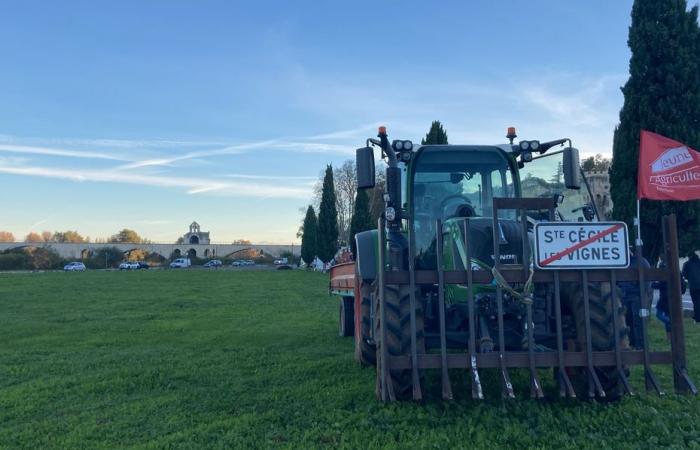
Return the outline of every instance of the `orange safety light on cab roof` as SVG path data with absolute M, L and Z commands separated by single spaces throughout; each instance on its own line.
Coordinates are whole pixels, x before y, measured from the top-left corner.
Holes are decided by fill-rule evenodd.
M 378 134 L 386 134 L 386 127 L 384 126 L 379 126 L 378 130 Z
M 515 127 L 508 127 L 507 130 L 507 137 L 514 136 L 512 137 L 516 137 L 516 131 Z

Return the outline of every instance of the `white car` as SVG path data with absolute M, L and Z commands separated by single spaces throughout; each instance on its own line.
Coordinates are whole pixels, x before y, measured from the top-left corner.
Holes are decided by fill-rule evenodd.
M 214 259 L 215 260 L 211 260 L 204 264 L 204 267 L 212 267 L 216 268 L 217 267 L 222 266 L 222 261 Z
M 137 262 L 133 262 L 125 261 L 127 262 L 122 262 L 119 266 L 120 271 L 121 270 L 135 270 L 139 269 L 139 265 Z
M 284 257 L 276 260 L 274 262 L 275 265 L 284 265 L 288 264 L 288 258 Z
M 188 258 L 179 258 L 170 263 L 169 267 L 172 268 L 186 268 L 191 266 L 191 260 Z
M 81 262 L 70 262 L 69 264 L 65 265 L 63 270 L 66 271 L 84 271 L 86 270 L 86 266 Z
M 238 260 L 236 260 L 231 263 L 231 266 L 236 267 L 242 266 L 243 265 L 242 261 Z

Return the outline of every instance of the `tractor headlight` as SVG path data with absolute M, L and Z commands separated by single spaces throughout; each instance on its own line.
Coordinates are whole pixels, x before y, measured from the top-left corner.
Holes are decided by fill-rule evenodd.
M 403 146 L 403 141 L 398 140 L 394 140 L 392 143 L 392 148 L 397 152 L 401 151 Z
M 520 149 L 523 151 L 525 151 L 529 149 L 530 147 L 530 142 L 528 141 L 521 141 L 519 145 Z
M 532 153 L 528 151 L 521 153 L 522 162 L 531 162 L 533 158 Z
M 387 221 L 394 221 L 396 217 L 396 212 L 394 208 L 392 207 L 387 207 L 385 210 L 385 217 Z
M 410 151 L 412 150 L 413 146 L 412 142 L 410 141 L 403 141 L 403 150 Z
M 530 147 L 532 151 L 536 151 L 538 150 L 540 145 L 539 141 L 531 141 L 530 143 Z

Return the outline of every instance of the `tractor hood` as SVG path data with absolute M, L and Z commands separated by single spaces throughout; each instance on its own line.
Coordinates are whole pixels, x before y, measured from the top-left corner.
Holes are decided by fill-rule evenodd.
M 476 265 L 493 267 L 494 263 L 493 238 L 493 220 L 489 218 L 470 218 L 468 219 L 451 219 L 447 221 L 443 230 L 445 244 L 446 262 L 452 261 L 452 266 L 458 270 L 464 270 L 466 261 L 466 248 L 464 240 L 465 228 L 469 229 L 468 244 L 472 260 Z M 517 264 L 523 261 L 522 247 L 522 227 L 517 221 L 510 219 L 499 219 L 497 233 L 499 241 L 500 264 Z

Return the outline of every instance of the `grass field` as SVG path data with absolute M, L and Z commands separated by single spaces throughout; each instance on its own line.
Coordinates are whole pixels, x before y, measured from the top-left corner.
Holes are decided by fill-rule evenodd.
M 439 384 L 433 380 L 426 405 L 406 404 L 381 405 L 374 398 L 374 370 L 359 367 L 352 359 L 352 340 L 337 337 L 337 303 L 327 296 L 327 276 L 294 271 L 145 271 L 124 273 L 110 272 L 22 274 L 0 274 L 0 446 L 4 448 L 196 448 L 337 447 L 360 448 L 505 448 L 700 448 L 700 400 L 671 394 L 664 397 L 642 394 L 612 405 L 557 400 L 548 380 L 549 401 L 529 401 L 526 377 L 514 374 L 519 400 L 501 401 L 495 377 L 484 373 L 488 399 L 480 403 L 467 398 L 466 372 L 452 373 L 458 400 L 447 404 L 438 400 Z M 686 321 L 691 370 L 694 380 L 700 383 L 700 329 Z M 671 392 L 670 370 L 658 370 L 666 388 Z M 660 329 L 654 320 L 655 339 L 661 343 Z M 644 390 L 636 371 L 636 390 Z

